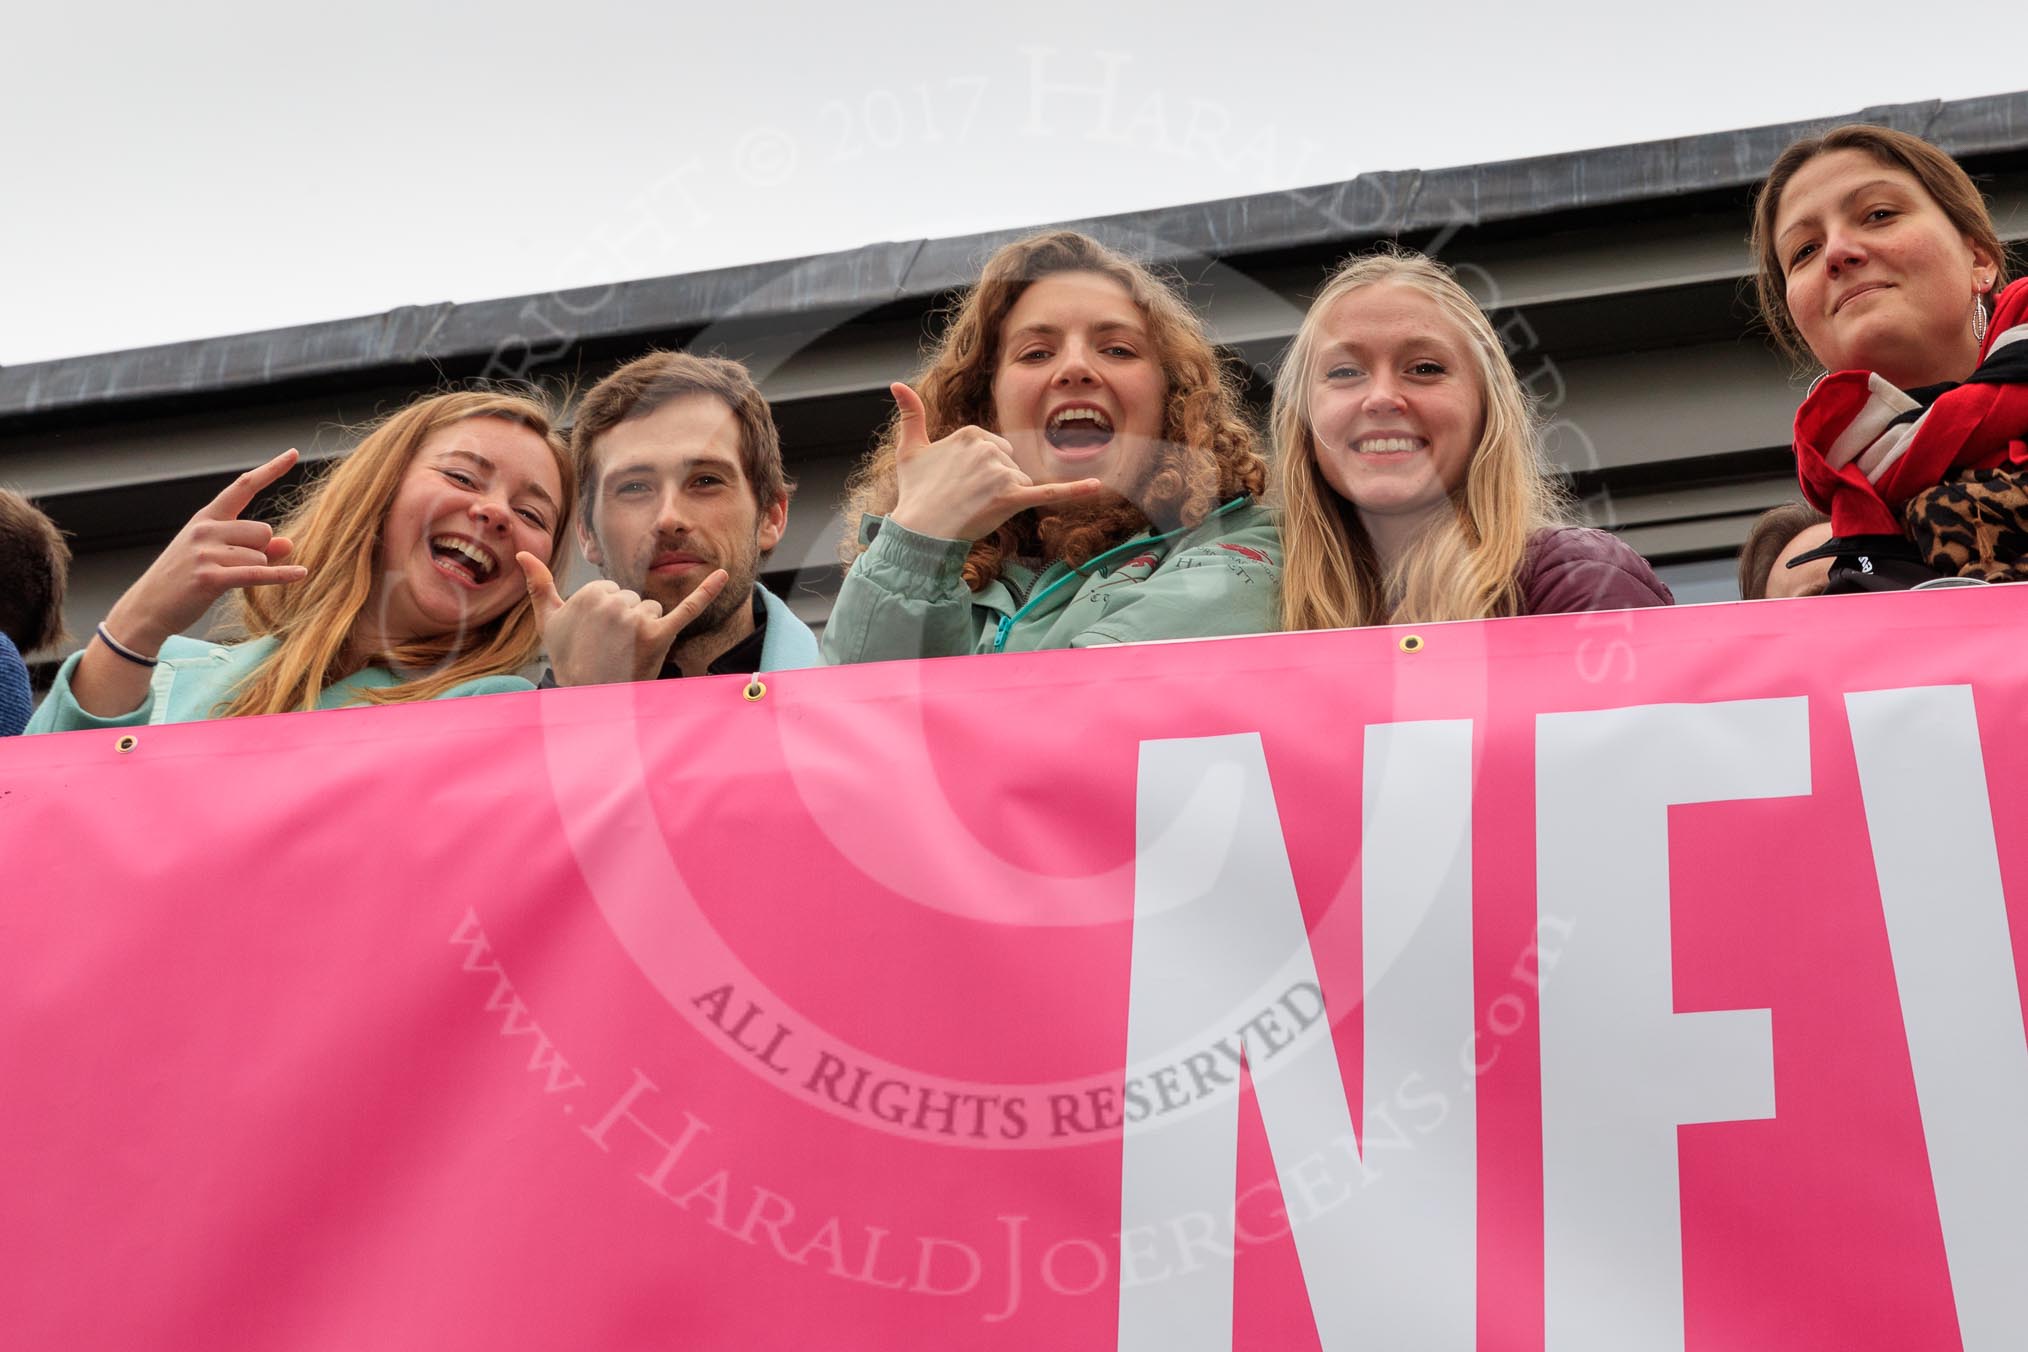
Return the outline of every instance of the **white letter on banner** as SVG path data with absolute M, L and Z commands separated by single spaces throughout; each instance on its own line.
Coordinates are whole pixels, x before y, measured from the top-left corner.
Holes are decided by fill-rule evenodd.
M 1328 1349 L 1403 1347 L 1470 1350 L 1476 1325 L 1476 1113 L 1467 1093 L 1379 1168 L 1369 1152 L 1392 1101 L 1415 1081 L 1447 1083 L 1472 1032 L 1471 873 L 1472 724 L 1467 720 L 1374 726 L 1366 730 L 1362 841 L 1366 1152 L 1354 1132 L 1327 1016 L 1294 1042 L 1246 1025 L 1290 989 L 1318 979 L 1258 735 L 1143 742 L 1139 771 L 1135 920 L 1127 1054 L 1130 1074 L 1231 1038 L 1243 1042 L 1322 1346 Z M 1237 1183 L 1237 1088 L 1124 1126 L 1122 1235 L 1168 1234 L 1189 1213 L 1221 1218 L 1222 1233 L 1232 1235 Z M 1118 1346 L 1126 1351 L 1230 1348 L 1233 1328 L 1232 1256 L 1229 1248 L 1156 1281 L 1129 1282 L 1123 1262 Z
M 2022 1156 L 2022 1134 L 2028 1130 L 2028 1046 L 1972 692 L 1966 685 L 1852 693 L 1845 700 L 1963 1346 L 1969 1352 L 2019 1348 L 2028 1325 L 2028 1167 Z
M 1549 1352 L 1660 1352 L 1685 1346 L 1678 1124 L 1768 1118 L 1775 1113 L 1770 1010 L 1674 1013 L 1667 812 L 1670 805 L 1807 794 L 1810 790 L 1807 701 L 1789 698 L 1539 715 L 1537 723 L 1538 916 L 1568 927 L 1568 938 L 1539 990 L 1544 1167 L 1546 1345 Z

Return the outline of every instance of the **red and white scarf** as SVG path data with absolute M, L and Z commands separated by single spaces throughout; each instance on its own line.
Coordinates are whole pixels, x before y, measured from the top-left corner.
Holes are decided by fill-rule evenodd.
M 2010 284 L 1999 296 L 1978 367 L 1965 383 L 1926 387 L 1911 395 L 1870 371 L 1852 370 L 1826 374 L 1811 388 L 1796 416 L 1793 436 L 1800 483 L 1806 499 L 1830 515 L 1835 538 L 1903 534 L 1899 508 L 1913 495 L 1958 471 L 2028 462 L 2028 278 Z

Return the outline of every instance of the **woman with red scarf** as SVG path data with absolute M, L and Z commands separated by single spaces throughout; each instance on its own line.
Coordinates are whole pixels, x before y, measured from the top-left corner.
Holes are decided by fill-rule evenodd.
M 2006 254 L 1977 188 L 1950 157 L 1915 136 L 1869 125 L 1852 125 L 1794 143 L 1777 159 L 1755 202 L 1752 236 L 1761 314 L 1784 347 L 1825 367 L 1797 413 L 1794 442 L 1803 494 L 1832 519 L 1833 539 L 1794 564 L 1822 555 L 1834 558 L 1828 591 L 1897 589 L 1952 575 L 1990 582 L 2028 577 L 2028 341 L 2028 281 L 2005 285 Z

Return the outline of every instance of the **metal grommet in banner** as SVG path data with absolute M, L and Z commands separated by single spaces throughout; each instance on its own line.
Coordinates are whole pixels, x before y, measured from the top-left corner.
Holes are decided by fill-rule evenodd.
M 116 751 L 120 754 L 128 754 L 135 750 L 138 745 L 138 737 L 130 733 L 119 737 L 116 743 Z
M 743 691 L 743 698 L 749 702 L 755 702 L 764 698 L 767 693 L 767 687 L 757 676 L 750 679 Z
M 1420 635 L 1410 634 L 1401 638 L 1398 646 L 1402 652 L 1412 654 L 1421 650 L 1424 646 L 1424 641 Z

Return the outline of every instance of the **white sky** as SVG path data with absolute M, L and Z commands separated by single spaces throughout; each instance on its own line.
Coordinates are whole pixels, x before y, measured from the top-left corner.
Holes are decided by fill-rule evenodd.
M 2009 4 L 1952 24 L 1900 3 L 1462 3 L 1093 3 L 768 6 L 495 0 L 485 5 L 205 3 L 173 8 L 120 2 L 98 7 L 18 6 L 6 17 L 8 65 L 0 93 L 0 365 L 371 313 L 404 304 L 483 299 L 847 248 L 876 240 L 946 235 L 1341 180 L 1363 171 L 1465 164 L 1845 113 L 1867 105 L 1996 93 L 2022 83 L 2010 64 L 2028 24 Z

